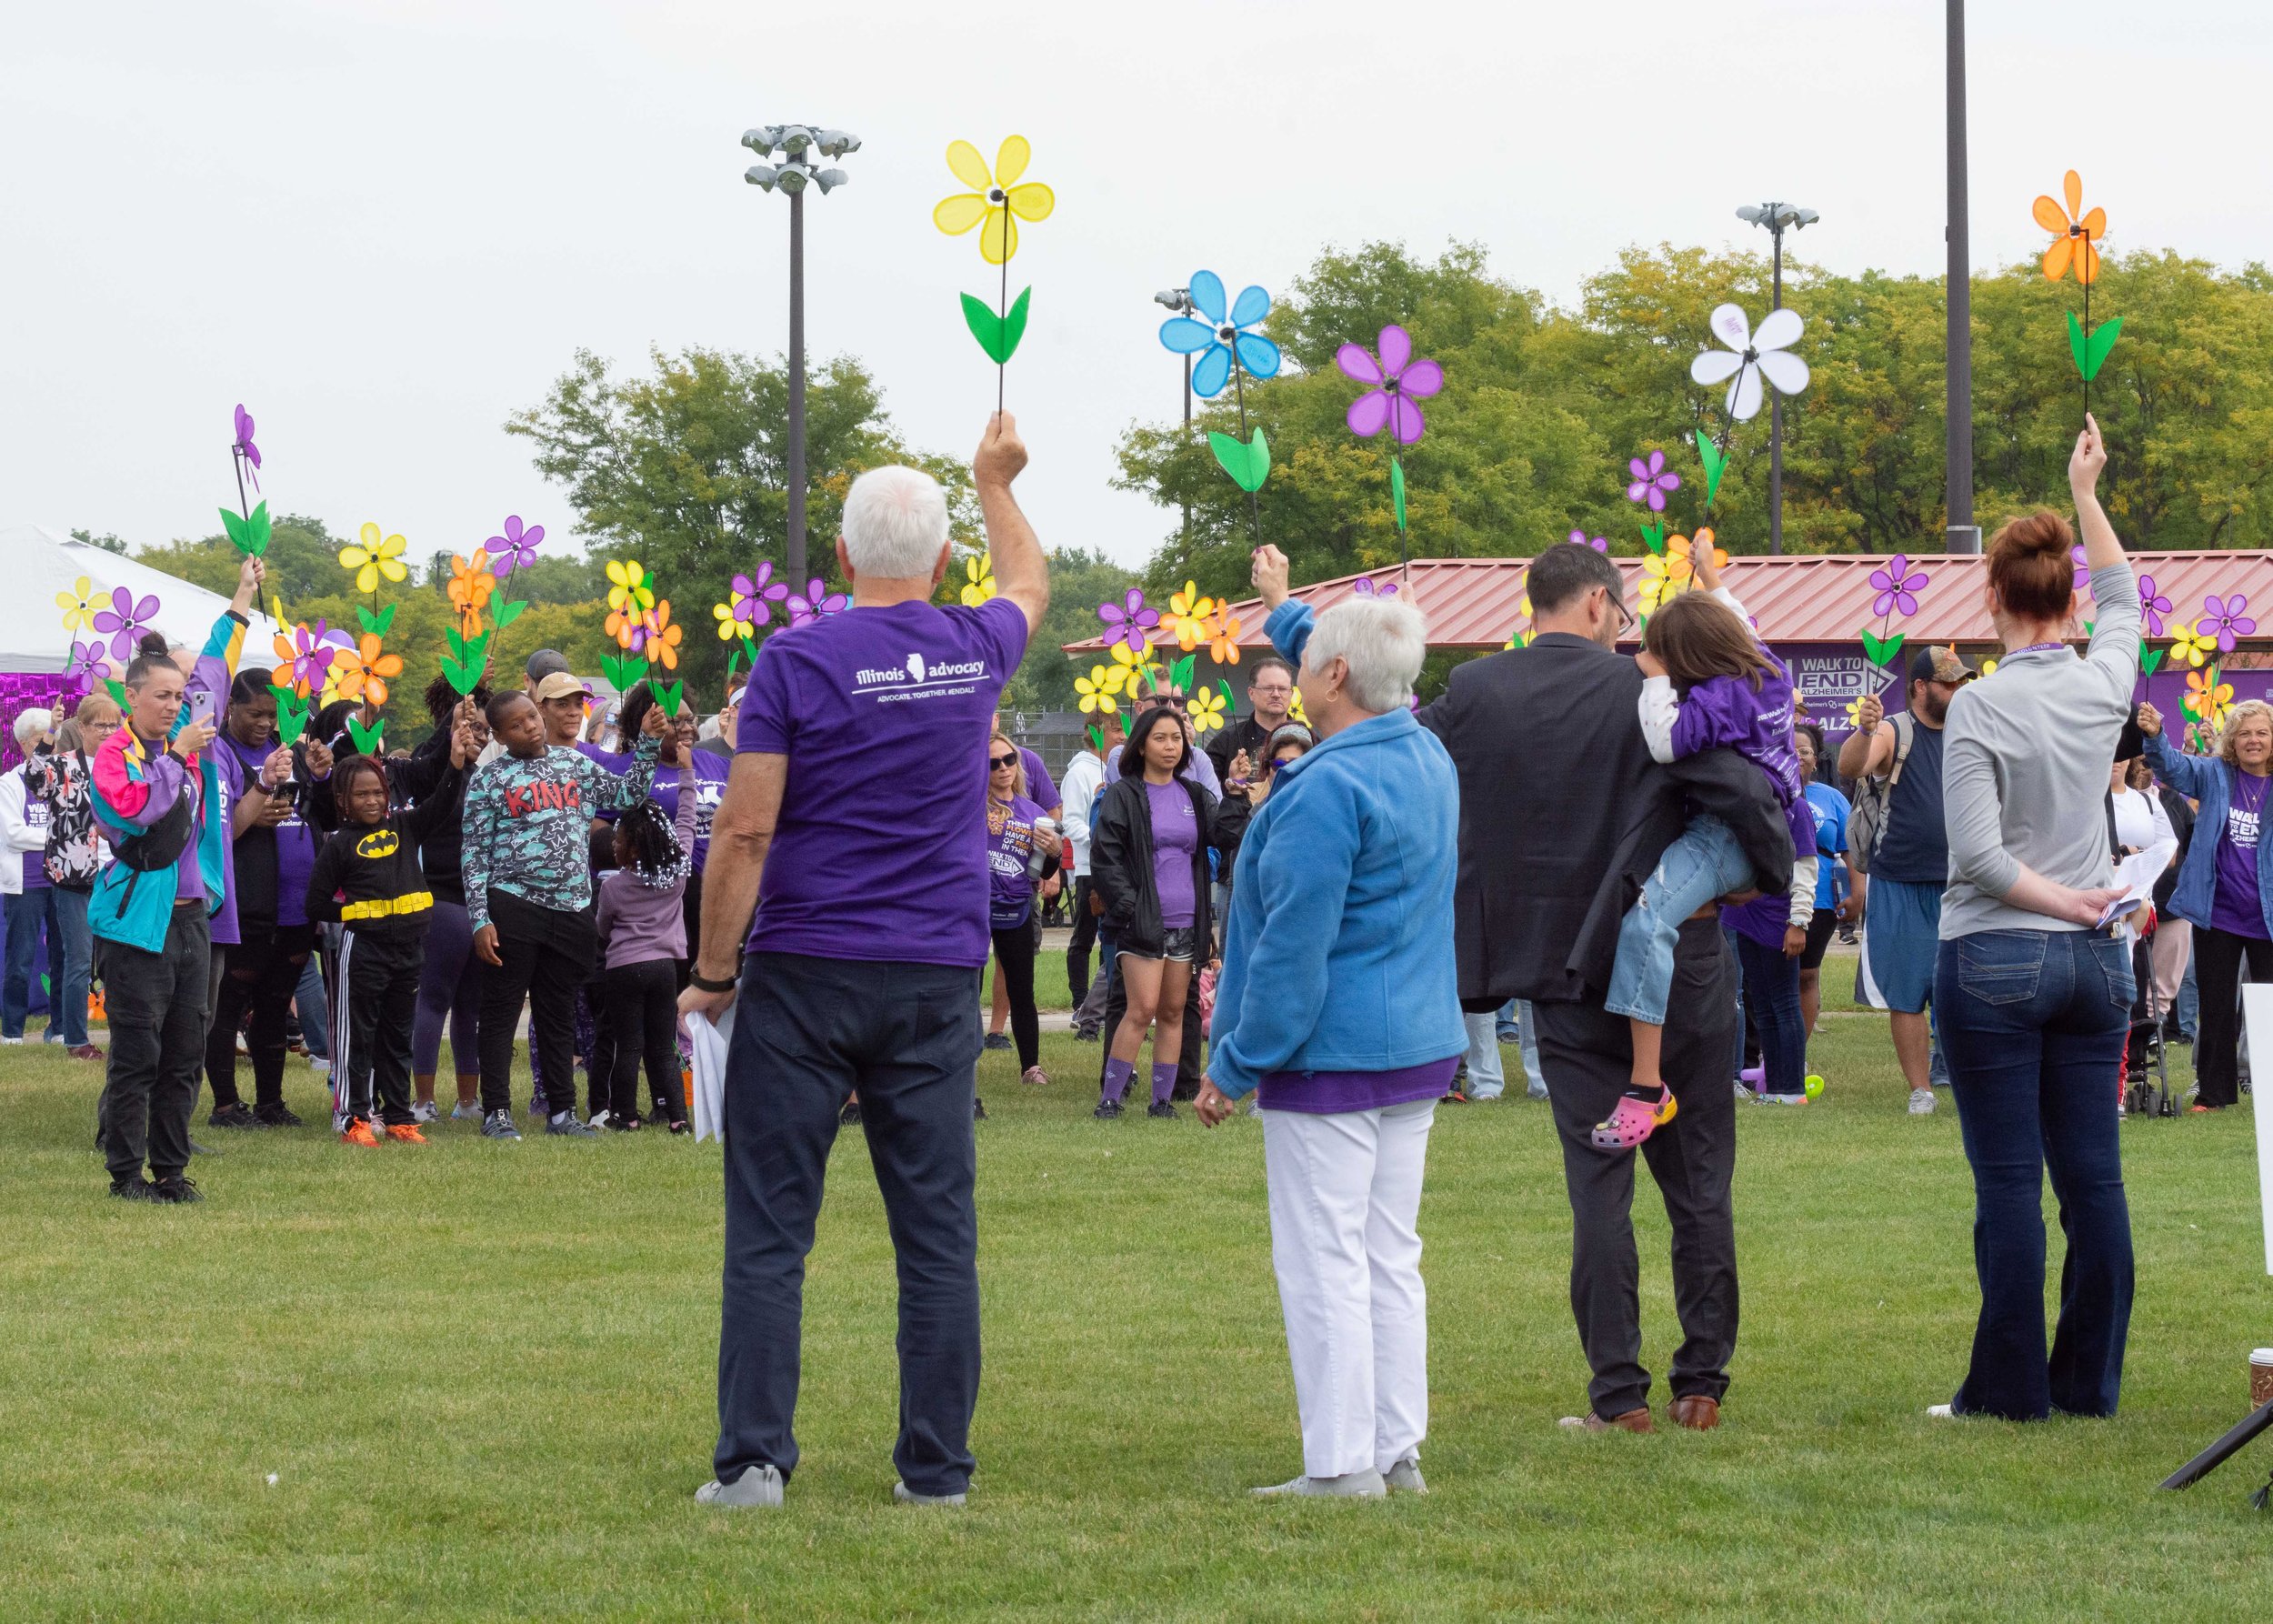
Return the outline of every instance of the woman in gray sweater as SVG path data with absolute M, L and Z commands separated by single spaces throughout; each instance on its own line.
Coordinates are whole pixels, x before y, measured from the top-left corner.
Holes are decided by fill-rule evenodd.
M 2133 1286 L 2132 1251 L 2118 1139 L 2117 1068 L 2134 992 L 2129 951 L 2099 920 L 2112 900 L 2106 781 L 2137 678 L 2140 612 L 2133 574 L 2095 492 L 2107 454 L 2088 416 L 2068 467 L 2096 607 L 2088 651 L 2080 660 L 2065 641 L 2076 613 L 2069 525 L 2044 511 L 2007 523 L 1989 546 L 1986 604 L 2007 651 L 1992 678 L 1960 689 L 1948 710 L 1944 787 L 1950 876 L 1942 907 L 1935 1003 L 1977 1194 L 1974 1247 L 1982 1298 L 1968 1372 L 1952 1401 L 1931 1413 L 2040 1420 L 2052 1411 L 2108 1417 L 2116 1408 Z M 2040 1180 L 2048 1167 L 2068 1241 L 2058 1324 L 2048 1359 L 2044 1323 L 2045 1248 Z

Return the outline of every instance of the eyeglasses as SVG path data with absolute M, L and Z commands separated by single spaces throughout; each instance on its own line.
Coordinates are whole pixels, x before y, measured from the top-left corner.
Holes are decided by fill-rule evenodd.
M 1597 589 L 1603 591 L 1608 602 L 1618 617 L 1621 635 L 1633 629 L 1637 624 L 1637 617 L 1623 605 L 1622 596 L 1611 595 L 1607 587 Z
M 989 757 L 990 767 L 994 770 L 1001 770 L 1016 765 L 1017 757 L 1014 756 Z

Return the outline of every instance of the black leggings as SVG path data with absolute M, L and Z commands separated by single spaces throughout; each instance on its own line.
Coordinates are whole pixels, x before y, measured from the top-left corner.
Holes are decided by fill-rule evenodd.
M 2273 942 L 2198 925 L 2193 933 L 2193 948 L 2199 997 L 2199 1025 L 2195 1054 L 2198 1104 L 2218 1107 L 2238 1104 L 2238 993 L 2240 967 L 2246 954 L 2253 981 L 2273 981 Z
M 657 1111 L 673 1122 L 687 1119 L 676 1053 L 676 963 L 668 958 L 609 967 L 605 973 L 606 992 L 605 1011 L 613 1033 L 614 1057 L 607 1109 L 616 1118 L 636 1118 L 639 1068 L 644 1058 L 650 1092 Z
M 1007 993 L 1012 1030 L 1022 1071 L 1038 1065 L 1039 1028 L 1035 997 L 1035 969 L 1036 947 L 1031 917 L 1016 926 L 991 931 L 997 969 Z
M 236 1038 L 240 1025 L 250 1016 L 247 1041 L 254 1074 L 256 1104 L 263 1106 L 281 1105 L 287 1046 L 286 1015 L 315 939 L 315 927 L 306 924 L 281 927 L 266 922 L 240 920 L 242 941 L 214 949 L 226 957 L 206 1042 L 205 1065 L 215 1109 L 240 1103 L 236 1077 Z

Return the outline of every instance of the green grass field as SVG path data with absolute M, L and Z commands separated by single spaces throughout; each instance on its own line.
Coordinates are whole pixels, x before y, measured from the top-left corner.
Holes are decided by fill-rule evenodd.
M 2032 1427 L 1927 1419 L 1960 1375 L 1975 1307 L 1968 1182 L 1952 1109 L 1912 1120 L 1877 1018 L 1838 1015 L 1812 1054 L 1830 1089 L 1805 1110 L 1747 1108 L 1737 1192 L 1745 1316 L 1724 1428 L 1713 1435 L 1572 1436 L 1554 1422 L 1583 1407 L 1586 1375 L 1565 1300 L 1569 1225 L 1546 1108 L 1519 1100 L 1440 1112 L 1424 1208 L 1435 1393 L 1427 1498 L 1367 1505 L 1256 1505 L 1243 1491 L 1299 1469 L 1298 1439 L 1267 1247 L 1258 1126 L 1090 1120 L 1096 1048 L 1048 1038 L 1049 1091 L 1022 1091 L 1006 1054 L 985 1057 L 980 1195 L 988 1365 L 973 1440 L 981 1467 L 966 1512 L 906 1511 L 889 1504 L 895 1391 L 890 1254 L 862 1147 L 844 1140 L 808 1281 L 801 1466 L 784 1512 L 723 1517 L 693 1505 L 711 1449 L 720 1226 L 718 1148 L 659 1136 L 496 1146 L 446 1123 L 427 1149 L 346 1150 L 318 1129 L 222 1136 L 199 1208 L 163 1210 L 109 1202 L 89 1138 L 95 1069 L 35 1048 L 0 1050 L 5 1290 L 0 1290 L 0 1523 L 8 1619 L 1475 1619 L 1526 1611 L 1583 1619 L 2234 1619 L 2263 1615 L 2273 1522 L 2243 1504 L 2273 1465 L 2266 1441 L 2185 1496 L 2154 1485 L 2245 1410 L 2248 1350 L 2273 1340 L 2248 1112 L 2124 1126 L 2141 1278 L 2121 1418 Z M 1661 1372 L 1674 1342 L 1663 1212 L 1641 1192 L 1647 1361 Z M 315 1121 L 321 1084 L 295 1068 L 291 1098 Z

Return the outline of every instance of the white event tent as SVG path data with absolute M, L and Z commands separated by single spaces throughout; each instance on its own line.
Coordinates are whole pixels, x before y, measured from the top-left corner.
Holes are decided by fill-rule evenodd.
M 55 595 L 71 589 L 83 575 L 105 596 L 115 588 L 126 587 L 138 602 L 155 595 L 161 606 L 151 623 L 173 642 L 201 647 L 215 620 L 229 607 L 225 597 L 124 556 L 78 541 L 58 537 L 36 525 L 18 524 L 0 527 L 0 672 L 61 672 L 66 666 L 72 635 L 65 630 Z M 246 654 L 268 652 L 277 627 L 266 614 L 255 611 L 245 639 Z

